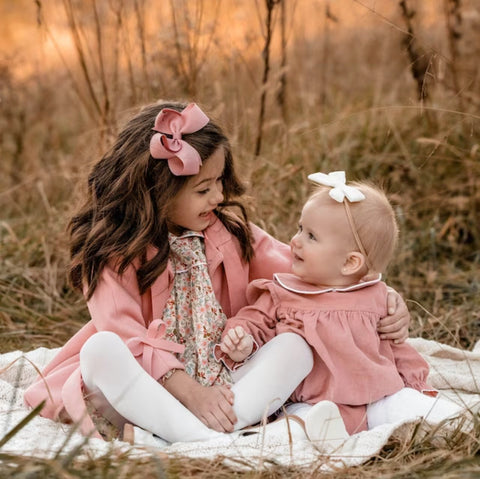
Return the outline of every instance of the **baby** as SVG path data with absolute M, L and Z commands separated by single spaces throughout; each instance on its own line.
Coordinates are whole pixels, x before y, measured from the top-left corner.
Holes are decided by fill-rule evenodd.
M 364 183 L 345 184 L 345 172 L 339 171 L 328 174 L 316 173 L 308 178 L 319 185 L 303 207 L 297 232 L 291 241 L 292 273 L 276 273 L 273 280 L 256 280 L 251 283 L 248 290 L 249 304 L 228 320 L 216 355 L 232 370 L 274 336 L 287 332 L 294 332 L 303 336 L 312 348 L 314 355 L 314 368 L 292 395 L 292 401 L 316 406 L 294 405 L 294 413 L 304 419 L 307 436 L 312 440 L 345 439 L 350 435 L 382 423 L 426 415 L 435 410 L 435 420 L 439 421 L 458 412 L 459 408 L 451 402 L 432 398 L 437 394 L 427 383 L 428 365 L 411 346 L 380 339 L 377 330 L 377 321 L 387 313 L 387 287 L 380 279 L 393 255 L 398 237 L 398 229 L 393 210 L 385 194 L 374 186 Z M 405 411 L 393 416 L 377 410 L 370 418 L 367 407 L 387 397 L 393 398 L 386 407 Z

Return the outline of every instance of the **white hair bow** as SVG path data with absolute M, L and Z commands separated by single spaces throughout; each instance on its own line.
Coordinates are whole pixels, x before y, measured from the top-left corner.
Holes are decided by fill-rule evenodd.
M 345 197 L 351 202 L 358 202 L 364 200 L 365 198 L 364 194 L 358 189 L 354 187 L 346 185 L 346 178 L 345 171 L 336 171 L 328 174 L 321 173 L 319 172 L 308 175 L 308 179 L 318 184 L 328 186 L 333 188 L 329 192 L 329 196 L 341 204 Z

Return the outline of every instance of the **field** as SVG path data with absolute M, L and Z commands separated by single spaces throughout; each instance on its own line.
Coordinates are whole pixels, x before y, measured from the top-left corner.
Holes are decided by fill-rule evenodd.
M 125 119 L 142 104 L 164 99 L 195 101 L 224 125 L 232 141 L 238 170 L 249 187 L 251 219 L 285 242 L 296 230 L 299 210 L 309 191 L 306 175 L 316 171 L 346 170 L 349 179 L 369 179 L 384 186 L 395 206 L 401 229 L 400 246 L 385 280 L 403 295 L 411 312 L 411 334 L 470 350 L 480 336 L 480 5 L 478 0 L 335 0 L 172 0 L 52 1 L 0 0 L 0 352 L 60 346 L 89 319 L 83 299 L 67 282 L 68 251 L 65 229 L 69 217 L 79 202 L 90 166 L 97 161 Z M 272 477 L 310 477 L 308 472 L 274 467 L 267 472 L 235 473 L 220 463 L 167 458 L 138 461 L 61 462 L 12 458 L 7 470 L 0 466 L 0 477 Z M 339 471 L 330 477 L 480 477 L 480 424 L 471 436 L 451 438 L 447 448 L 430 441 L 388 444 L 380 456 L 359 467 Z

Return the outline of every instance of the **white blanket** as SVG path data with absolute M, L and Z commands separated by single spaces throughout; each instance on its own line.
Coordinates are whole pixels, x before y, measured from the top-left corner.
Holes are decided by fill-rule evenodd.
M 87 439 L 75 431 L 74 427 L 65 425 L 36 416 L 7 441 L 2 447 L 2 452 L 41 457 L 54 457 L 58 454 L 67 454 L 73 451 L 78 455 L 87 454 L 92 457 L 123 452 L 130 448 L 132 454 L 153 454 L 158 452 L 195 458 L 212 458 L 221 454 L 232 465 L 243 468 L 261 468 L 271 463 L 298 466 L 316 466 L 320 470 L 342 465 L 351 466 L 360 464 L 378 453 L 392 435 L 409 434 L 411 424 L 388 424 L 352 436 L 337 450 L 327 458 L 308 441 L 289 441 L 287 437 L 264 437 L 260 434 L 226 440 L 168 444 L 160 440 L 154 441 L 154 447 L 133 448 L 121 441 L 105 442 L 98 439 Z M 480 340 L 471 352 L 416 337 L 408 341 L 429 363 L 431 370 L 429 378 L 430 384 L 441 391 L 442 395 L 468 407 L 470 411 L 477 413 L 480 407 Z M 26 353 L 16 351 L 0 355 L 0 440 L 26 417 L 30 411 L 23 404 L 23 391 L 35 379 L 37 372 L 32 363 L 40 370 L 52 359 L 58 349 L 40 348 Z

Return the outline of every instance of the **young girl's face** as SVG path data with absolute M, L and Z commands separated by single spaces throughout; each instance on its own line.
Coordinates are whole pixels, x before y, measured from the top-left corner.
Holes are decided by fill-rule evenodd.
M 201 167 L 199 173 L 189 178 L 184 186 L 173 200 L 168 213 L 168 220 L 174 227 L 201 232 L 214 220 L 214 211 L 223 200 L 223 190 L 222 177 L 225 164 L 225 157 L 223 147 L 219 147 L 204 163 Z
M 325 202 L 314 197 L 305 204 L 301 214 L 298 231 L 291 240 L 292 262 L 292 272 L 304 281 L 319 286 L 345 286 L 352 280 L 342 275 L 342 269 L 350 251 L 352 251 L 351 235 L 347 218 L 342 205 L 331 200 Z

